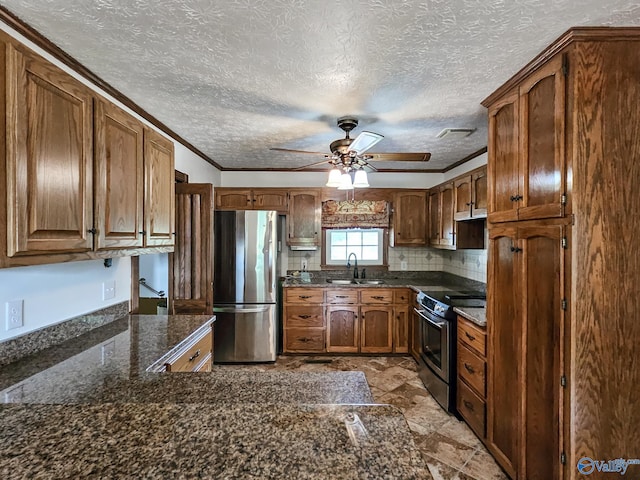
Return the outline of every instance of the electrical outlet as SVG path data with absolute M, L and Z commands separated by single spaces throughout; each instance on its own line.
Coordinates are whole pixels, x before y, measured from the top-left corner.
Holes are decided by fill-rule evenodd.
M 23 327 L 24 323 L 23 314 L 23 300 L 15 300 L 6 302 L 6 330 L 9 330 L 17 328 Z
M 401 270 L 403 271 L 407 271 L 408 269 L 408 264 L 406 260 L 402 260 L 404 261 L 401 261 Z
M 301 268 L 303 271 L 307 271 L 308 269 L 308 259 L 306 258 L 302 258 L 301 261 Z
M 102 287 L 102 293 L 103 301 L 104 301 L 115 298 L 115 280 L 113 280 L 109 281 L 103 282 Z

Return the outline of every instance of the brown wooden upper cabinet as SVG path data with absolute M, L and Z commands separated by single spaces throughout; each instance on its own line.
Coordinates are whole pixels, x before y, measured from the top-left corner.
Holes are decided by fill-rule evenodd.
M 289 212 L 287 216 L 288 234 L 287 244 L 293 247 L 312 248 L 322 245 L 321 234 L 321 194 L 319 189 L 306 189 L 300 191 L 296 190 L 289 193 Z
M 489 155 L 493 160 L 489 165 L 489 222 L 495 222 L 560 217 L 564 215 L 564 207 L 566 203 L 565 130 L 565 80 L 563 56 L 558 55 L 511 91 L 489 106 Z
M 7 109 L 6 134 L 7 239 L 7 257 L 64 252 L 87 252 L 93 248 L 93 169 L 92 150 L 93 134 L 92 111 L 92 92 L 80 82 L 19 44 L 8 43 L 6 66 Z
M 6 225 L 1 214 L 0 267 L 51 263 L 145 253 L 141 248 L 152 247 L 154 252 L 172 250 L 174 243 L 174 162 L 173 143 L 154 131 L 145 128 L 137 119 L 100 97 L 75 78 L 44 59 L 13 39 L 0 33 L 0 66 L 6 82 L 0 82 L 0 122 L 6 129 L 6 169 L 0 169 L 0 183 L 6 185 L 7 195 L 0 198 L 0 210 L 6 211 Z
M 215 189 L 215 209 L 220 210 L 275 210 L 281 213 L 288 213 L 288 190 L 272 188 L 245 188 L 221 187 Z
M 96 197 L 95 214 L 96 225 L 102 226 L 96 229 L 96 249 L 102 249 L 137 247 L 142 247 L 144 239 L 143 232 L 144 225 L 143 216 L 144 192 L 144 127 L 139 121 L 116 106 L 108 102 L 97 100 L 95 104 L 95 134 L 96 138 L 95 153 L 95 193 Z
M 394 195 L 393 215 L 393 237 L 392 235 L 393 246 L 423 246 L 427 244 L 427 194 L 426 190 L 416 190 L 412 191 L 405 191 L 399 192 Z
M 118 107 L 106 101 L 97 99 L 95 103 L 95 196 L 96 200 L 94 226 L 96 233 L 96 250 L 166 246 L 173 246 L 175 226 L 174 207 L 174 164 L 173 143 L 161 135 L 144 127 L 142 123 Z
M 455 201 L 455 209 L 454 220 L 459 221 L 480 218 L 485 218 L 487 214 L 487 167 L 484 166 L 477 170 L 459 178 L 454 181 Z
M 429 245 L 439 248 L 455 248 L 455 235 L 454 212 L 455 208 L 454 185 L 453 181 L 432 188 L 429 193 Z

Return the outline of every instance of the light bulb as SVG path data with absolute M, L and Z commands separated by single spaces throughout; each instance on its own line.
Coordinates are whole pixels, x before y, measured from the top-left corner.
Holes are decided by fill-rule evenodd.
M 339 169 L 335 168 L 330 171 L 328 181 L 326 184 L 327 187 L 339 187 L 341 184 L 341 173 Z
M 355 174 L 355 175 L 353 183 L 353 187 L 358 188 L 365 188 L 370 186 L 368 182 L 367 173 L 363 170 L 357 170 Z
M 341 176 L 340 186 L 338 186 L 337 190 L 351 190 L 354 188 L 351 180 L 351 176 L 347 173 L 343 173 Z

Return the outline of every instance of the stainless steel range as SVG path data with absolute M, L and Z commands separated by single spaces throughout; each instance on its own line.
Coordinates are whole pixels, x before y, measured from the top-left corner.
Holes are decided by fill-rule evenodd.
M 418 293 L 417 298 L 418 307 L 415 311 L 421 319 L 422 337 L 421 357 L 426 366 L 420 369 L 419 375 L 425 386 L 442 407 L 452 413 L 456 413 L 455 405 L 456 389 L 456 347 L 457 341 L 456 334 L 457 328 L 456 315 L 452 307 L 480 307 L 485 305 L 486 293 L 477 291 L 459 291 L 442 287 L 430 287 L 430 289 Z

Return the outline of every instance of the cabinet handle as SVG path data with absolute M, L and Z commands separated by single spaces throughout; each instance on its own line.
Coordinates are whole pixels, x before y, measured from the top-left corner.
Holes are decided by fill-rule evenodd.
M 139 234 L 144 235 L 146 235 L 146 231 L 142 230 L 144 231 L 139 231 Z
M 98 231 L 94 228 L 90 228 L 92 229 L 88 229 L 87 232 L 95 235 L 97 232 Z
M 463 403 L 469 410 L 474 411 L 474 408 L 472 403 L 467 400 L 464 400 Z
M 307 314 L 303 315 L 298 316 L 303 319 L 306 319 L 311 318 L 311 315 L 306 315 Z
M 312 340 L 311 339 L 304 337 L 303 337 L 298 340 L 303 343 L 307 343 Z
M 518 247 L 511 246 L 510 248 L 511 252 L 518 253 L 518 252 L 522 252 L 522 249 Z
M 467 332 L 465 332 L 466 337 L 470 340 L 473 341 L 474 341 L 476 337 L 472 335 L 471 335 Z
M 373 299 L 382 300 L 385 298 L 382 296 L 372 296 Z
M 335 295 L 336 298 L 348 298 L 348 296 L 344 295 Z
M 311 298 L 311 296 L 307 296 L 301 295 L 298 297 L 301 299 L 306 299 Z
M 513 194 L 510 198 L 511 201 L 513 202 L 518 201 L 523 199 L 524 198 L 520 195 L 517 195 L 513 196 Z
M 467 371 L 472 374 L 476 373 L 475 372 L 475 370 L 469 364 L 465 363 L 464 362 L 464 366 Z
M 189 362 L 193 362 L 192 361 L 200 356 L 200 349 L 199 349 L 189 358 Z

